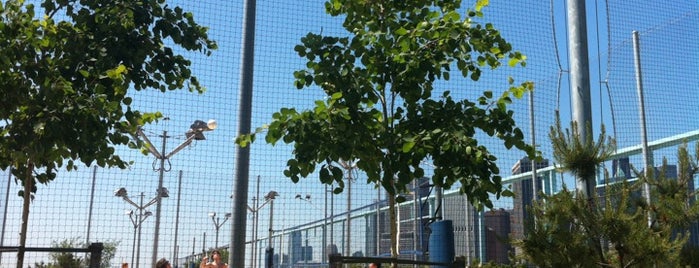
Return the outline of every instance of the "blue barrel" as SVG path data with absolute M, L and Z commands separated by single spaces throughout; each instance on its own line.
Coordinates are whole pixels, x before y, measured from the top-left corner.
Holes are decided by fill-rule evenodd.
M 429 261 L 432 262 L 453 263 L 455 256 L 454 239 L 453 224 L 451 220 L 436 221 L 430 225 L 431 231 L 429 238 Z M 432 268 L 448 267 L 446 266 L 437 266 L 433 265 Z

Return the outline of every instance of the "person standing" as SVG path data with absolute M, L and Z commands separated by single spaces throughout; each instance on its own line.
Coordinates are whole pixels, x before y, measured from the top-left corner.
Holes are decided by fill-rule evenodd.
M 155 265 L 155 268 L 172 268 L 172 267 L 169 261 L 164 258 L 162 258 L 158 260 Z
M 221 255 L 219 251 L 217 250 L 213 250 L 211 256 L 213 261 L 209 262 L 208 261 L 208 257 L 204 256 L 201 262 L 200 267 L 201 268 L 229 268 L 228 264 L 221 261 Z

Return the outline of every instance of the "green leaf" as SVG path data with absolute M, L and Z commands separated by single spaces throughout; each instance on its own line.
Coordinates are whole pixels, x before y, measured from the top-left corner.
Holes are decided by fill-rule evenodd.
M 402 152 L 405 153 L 406 153 L 410 152 L 415 145 L 415 142 L 413 141 L 405 141 L 403 144 L 402 148 Z
M 401 36 L 406 35 L 408 32 L 408 30 L 402 27 L 395 31 L 395 33 L 396 35 Z
M 475 7 L 476 11 L 481 11 L 482 8 L 489 5 L 489 0 L 478 0 L 476 3 Z

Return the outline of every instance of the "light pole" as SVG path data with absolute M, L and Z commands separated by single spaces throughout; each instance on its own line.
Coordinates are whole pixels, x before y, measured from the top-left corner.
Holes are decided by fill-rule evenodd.
M 134 227 L 134 233 L 132 249 L 132 257 L 131 264 L 138 268 L 140 261 L 140 252 L 141 230 L 142 223 L 153 214 L 149 211 L 145 211 L 146 208 L 154 204 L 162 198 L 165 198 L 169 196 L 167 189 L 165 188 L 161 191 L 156 192 L 159 193 L 148 202 L 144 204 L 144 193 L 142 192 L 139 196 L 139 204 L 129 198 L 126 188 L 121 187 L 114 192 L 115 196 L 122 198 L 126 202 L 136 208 L 138 212 L 135 214 L 133 210 L 127 211 L 127 213 Z M 134 257 L 134 252 L 136 247 L 138 248 L 135 254 L 135 260 Z M 138 238 L 136 238 L 136 233 L 138 233 Z M 138 246 L 135 245 L 138 240 Z
M 166 141 L 169 136 L 167 135 L 167 131 L 163 131 L 163 135 L 158 136 L 162 138 L 162 150 L 158 151 L 139 126 L 136 139 L 140 141 L 139 136 L 146 144 L 146 148 L 160 163 L 158 168 L 155 167 L 155 161 L 153 164 L 153 169 L 159 172 L 158 189 L 164 188 L 163 187 L 164 172 L 169 171 L 171 167 L 165 168 L 165 163 L 167 159 L 169 165 L 169 159 L 175 154 L 192 143 L 193 140 L 204 140 L 206 139 L 202 132 L 214 130 L 217 126 L 217 122 L 214 120 L 210 120 L 206 123 L 200 120 L 196 120 L 185 133 L 187 139 L 169 153 L 165 155 L 166 149 Z M 159 230 L 161 211 L 161 203 L 159 198 L 156 202 L 155 223 L 154 238 L 152 256 L 152 263 L 156 262 L 158 255 Z
M 260 205 L 258 207 L 256 203 L 254 208 L 248 205 L 248 209 L 254 216 L 253 237 L 252 245 L 253 253 L 252 258 L 253 256 L 253 267 L 255 267 L 255 261 L 257 260 L 256 251 L 257 244 L 258 220 L 258 213 L 263 207 L 274 199 L 275 197 L 280 195 L 275 191 L 270 191 L 265 197 L 265 201 Z M 259 201 L 259 197 L 257 200 Z
M 269 201 L 270 205 L 270 210 L 268 234 L 268 246 L 266 252 L 266 268 L 273 268 L 273 257 L 274 253 L 273 244 L 273 215 L 274 209 L 273 211 L 274 200 L 279 194 L 275 191 L 270 191 L 265 197 L 266 202 Z
M 320 248 L 325 248 L 329 245 L 326 245 L 327 241 L 326 242 L 327 236 L 326 234 L 328 217 L 327 212 L 327 188 L 326 186 L 325 199 L 324 220 L 322 231 L 322 247 Z M 316 205 L 311 202 L 311 195 L 307 194 L 303 198 L 301 194 L 297 194 L 294 198 L 307 202 L 313 206 L 317 208 Z M 321 257 L 321 263 L 325 263 L 326 262 L 327 252 L 322 252 Z
M 215 242 L 215 249 L 218 249 L 218 245 L 219 231 L 220 227 L 231 217 L 231 213 L 225 213 L 223 221 L 220 221 L 220 217 L 216 217 L 217 214 L 214 212 L 210 212 L 209 215 L 211 218 L 215 226 L 216 235 Z

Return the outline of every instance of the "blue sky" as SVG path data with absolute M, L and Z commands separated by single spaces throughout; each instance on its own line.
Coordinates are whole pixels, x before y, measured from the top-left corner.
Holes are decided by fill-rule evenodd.
M 243 6 L 241 1 L 208 1 L 169 1 L 194 12 L 197 22 L 210 27 L 210 36 L 218 42 L 219 49 L 208 58 L 191 53 L 194 72 L 209 90 L 201 95 L 184 91 L 163 93 L 151 91 L 133 93 L 136 109 L 163 112 L 169 119 L 145 127 L 147 135 L 160 149 L 163 131 L 168 132 L 167 147 L 168 152 L 184 140 L 184 132 L 194 120 L 217 119 L 220 128 L 206 134 L 207 140 L 198 142 L 171 157 L 172 171 L 165 173 L 164 185 L 170 190 L 170 198 L 164 200 L 159 255 L 169 257 L 173 255 L 175 214 L 179 170 L 183 171 L 178 240 L 180 256 L 213 246 L 214 225 L 207 216 L 212 210 L 222 215 L 232 207 L 230 201 L 235 171 L 235 147 L 233 142 L 237 131 L 241 31 Z M 614 128 L 624 147 L 637 143 L 636 98 L 629 47 L 632 29 L 641 31 L 645 60 L 649 64 L 644 69 L 649 100 L 650 136 L 655 139 L 696 129 L 698 124 L 696 96 L 699 49 L 695 31 L 698 19 L 696 1 L 629 3 L 625 1 L 587 2 L 594 128 L 596 132 L 603 121 L 611 135 Z M 567 57 L 565 25 L 565 1 L 554 0 L 552 9 L 547 2 L 533 1 L 493 1 L 485 11 L 485 21 L 493 22 L 513 45 L 528 56 L 528 67 L 513 69 L 507 67 L 488 73 L 478 84 L 458 79 L 439 85 L 459 97 L 472 98 L 485 90 L 501 91 L 507 87 L 506 76 L 513 76 L 517 81 L 531 80 L 535 82 L 535 137 L 546 157 L 551 158 L 547 135 L 555 110 L 559 109 L 565 121 L 569 119 L 570 107 L 567 83 Z M 310 107 L 314 100 L 324 97 L 314 90 L 297 91 L 293 85 L 293 71 L 304 67 L 304 63 L 292 49 L 308 31 L 330 35 L 344 35 L 339 20 L 325 14 L 322 1 L 258 1 L 252 127 L 257 127 L 269 122 L 272 113 L 283 107 Z M 133 227 L 123 211 L 133 208 L 112 194 L 117 187 L 126 187 L 134 198 L 143 191 L 147 198 L 155 196 L 158 174 L 153 170 L 154 158 L 125 148 L 118 153 L 135 162 L 129 170 L 98 169 L 90 238 L 95 241 L 121 240 L 115 262 L 130 261 Z M 76 237 L 85 238 L 93 168 L 84 167 L 78 172 L 61 172 L 57 181 L 39 187 L 38 195 L 32 205 L 28 246 L 47 246 L 53 241 Z M 291 148 L 281 144 L 273 147 L 265 144 L 261 135 L 251 149 L 250 198 L 256 196 L 256 177 L 260 177 L 261 196 L 273 189 L 281 194 L 275 207 L 275 221 L 280 226 L 291 226 L 322 217 L 324 190 L 313 175 L 295 185 L 281 174 Z M 21 200 L 15 196 L 19 185 L 11 184 L 4 246 L 17 244 Z M 351 202 L 359 206 L 373 202 L 377 198 L 371 186 L 364 183 L 360 173 Z M 141 255 L 144 266 L 151 255 L 154 218 L 149 218 L 143 225 Z M 530 139 L 528 100 L 527 96 L 512 106 L 521 127 Z M 502 176 L 510 175 L 509 168 L 524 154 L 493 148 L 501 161 Z M 219 244 L 228 243 L 230 226 L 221 227 Z M 267 210 L 260 211 L 260 230 L 267 230 Z M 346 195 L 336 197 L 336 210 L 345 209 Z M 609 96 L 615 101 L 616 125 L 613 129 Z M 312 205 L 294 198 L 295 194 L 310 194 Z M 4 253 L 3 265 L 15 255 Z M 559 70 L 556 52 L 563 66 Z M 0 177 L 7 178 L 7 172 L 1 172 Z M 6 193 L 4 182 L 0 193 Z M 251 238 L 251 222 L 247 229 Z M 207 244 L 202 246 L 205 232 Z M 552 38 L 555 29 L 557 44 Z M 606 16 L 607 7 L 613 14 Z M 607 20 L 613 25 L 608 31 Z

